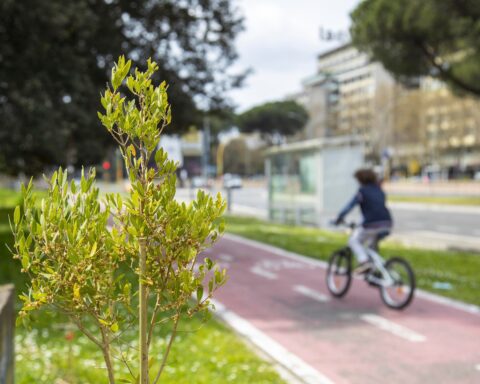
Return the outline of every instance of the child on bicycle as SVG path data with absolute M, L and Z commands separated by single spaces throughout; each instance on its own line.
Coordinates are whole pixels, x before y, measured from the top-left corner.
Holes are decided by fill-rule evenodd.
M 343 222 L 344 218 L 356 205 L 360 206 L 361 211 L 363 218 L 362 225 L 355 229 L 349 240 L 349 245 L 356 257 L 359 265 L 356 269 L 356 273 L 365 273 L 369 271 L 373 265 L 364 247 L 374 247 L 380 239 L 389 235 L 391 231 L 393 223 L 391 215 L 385 204 L 385 194 L 378 183 L 376 173 L 370 169 L 360 169 L 355 172 L 354 176 L 360 184 L 360 188 L 347 205 L 342 209 L 337 218 L 334 224 L 338 225 Z

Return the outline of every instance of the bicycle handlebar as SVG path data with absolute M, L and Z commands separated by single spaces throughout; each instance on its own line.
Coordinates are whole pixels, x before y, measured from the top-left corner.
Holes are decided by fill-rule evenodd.
M 337 223 L 336 220 L 332 220 L 329 222 L 333 225 L 338 226 L 343 226 L 353 230 L 354 229 L 358 227 L 359 225 L 358 223 L 351 221 L 353 222 L 347 222 L 342 220 L 341 222 Z

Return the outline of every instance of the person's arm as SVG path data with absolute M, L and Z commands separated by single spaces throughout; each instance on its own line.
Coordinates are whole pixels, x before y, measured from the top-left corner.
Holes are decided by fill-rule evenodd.
M 340 212 L 337 217 L 336 222 L 336 223 L 340 223 L 344 218 L 355 206 L 361 202 L 362 196 L 360 191 L 358 191 L 348 203 Z

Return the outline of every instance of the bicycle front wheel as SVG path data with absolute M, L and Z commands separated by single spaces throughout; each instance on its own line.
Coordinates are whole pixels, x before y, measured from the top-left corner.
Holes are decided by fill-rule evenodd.
M 334 297 L 342 297 L 347 293 L 350 287 L 352 278 L 351 269 L 351 250 L 348 248 L 344 248 L 333 253 L 330 257 L 327 272 L 326 281 L 328 290 Z
M 385 268 L 388 272 L 392 280 L 392 283 L 388 285 L 382 285 L 380 288 L 380 292 L 382 300 L 388 307 L 399 310 L 408 306 L 413 298 L 415 287 L 415 278 L 414 273 L 408 262 L 401 258 L 397 257 L 393 257 L 385 263 Z

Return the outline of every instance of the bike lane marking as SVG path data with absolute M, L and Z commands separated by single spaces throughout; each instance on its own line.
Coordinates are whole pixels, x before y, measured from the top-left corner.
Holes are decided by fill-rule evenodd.
M 315 261 L 293 256 L 287 258 L 305 261 L 305 268 L 291 268 L 277 271 L 274 267 L 284 265 L 280 261 L 273 263 L 275 255 L 282 256 L 285 252 L 275 252 L 275 247 L 259 247 L 252 241 L 253 248 L 241 241 L 230 241 L 226 235 L 225 241 L 219 242 L 214 254 L 230 253 L 234 258 L 231 270 L 231 280 L 219 293 L 219 300 L 231 310 L 249 322 L 292 353 L 339 384 L 356 383 L 368 384 L 383 377 L 382 365 L 388 364 L 396 378 L 391 383 L 423 383 L 418 378 L 441 371 L 438 375 L 449 376 L 445 382 L 458 382 L 458 377 L 469 378 L 468 383 L 475 383 L 479 373 L 473 368 L 480 362 L 477 348 L 472 340 L 477 333 L 475 320 L 452 311 L 444 312 L 445 306 L 426 306 L 427 302 L 419 304 L 414 302 L 410 310 L 402 312 L 392 311 L 384 307 L 379 298 L 369 292 L 374 292 L 359 279 L 354 279 L 353 291 L 343 300 L 332 299 L 327 303 L 319 303 L 294 291 L 293 287 L 300 284 L 328 295 L 326 288 L 323 283 L 324 270 L 308 266 L 319 266 Z M 361 314 L 377 314 L 428 337 L 424 343 L 413 343 L 372 326 L 359 318 Z M 273 281 L 256 277 L 249 270 L 256 264 L 277 273 L 278 279 Z M 452 356 L 442 348 L 442 343 L 452 348 L 459 360 L 452 363 Z M 451 375 L 447 368 L 450 364 L 454 368 Z M 451 333 L 450 326 L 455 326 Z M 458 326 L 466 326 L 463 330 Z M 362 353 L 354 353 L 361 349 Z
M 262 267 L 255 265 L 249 270 L 253 273 L 259 276 L 266 278 L 270 280 L 275 280 L 277 279 L 277 275 L 274 273 L 264 269 Z
M 296 253 L 284 250 L 280 248 L 236 235 L 230 233 L 226 233 L 222 236 L 228 240 L 230 240 L 245 244 L 284 257 L 288 258 L 325 269 L 329 266 L 327 262 Z M 476 315 L 480 315 L 480 307 L 476 305 L 449 298 L 425 291 L 417 288 L 415 291 L 415 297 L 419 297 L 425 300 L 439 304 Z M 354 279 L 361 280 L 358 276 L 354 276 Z
M 249 340 L 258 348 L 291 372 L 296 376 L 302 379 L 305 384 L 335 384 L 329 378 L 308 364 L 263 332 L 250 323 L 250 322 L 229 310 L 221 303 L 215 300 L 211 300 L 216 309 L 214 313 L 218 316 L 238 333 Z
M 322 293 L 302 285 L 295 285 L 293 288 L 294 291 L 312 299 L 313 299 L 322 303 L 325 303 L 330 301 L 330 297 Z
M 448 307 L 460 310 L 476 315 L 480 315 L 480 307 L 473 304 L 470 304 L 459 301 L 445 297 L 441 296 L 425 291 L 416 288 L 415 292 L 415 296 L 440 304 L 444 305 Z
M 385 318 L 377 315 L 368 313 L 360 315 L 360 318 L 364 321 L 382 330 L 404 339 L 411 342 L 417 343 L 426 341 L 426 337 L 410 329 Z
M 288 251 L 282 249 L 268 244 L 253 240 L 229 233 L 225 233 L 223 237 L 228 240 L 234 241 L 238 243 L 242 243 L 250 246 L 256 248 L 284 257 L 292 259 L 300 262 L 306 264 L 313 266 L 319 266 L 325 268 L 328 266 L 328 263 L 317 259 L 310 258 L 306 256 L 298 254 Z
M 250 272 L 262 277 L 266 278 L 270 280 L 276 280 L 278 277 L 277 273 L 285 270 L 298 269 L 305 269 L 305 264 L 297 261 L 283 260 L 274 260 L 268 259 L 256 263 L 250 268 Z M 312 268 L 310 265 L 306 268 Z

